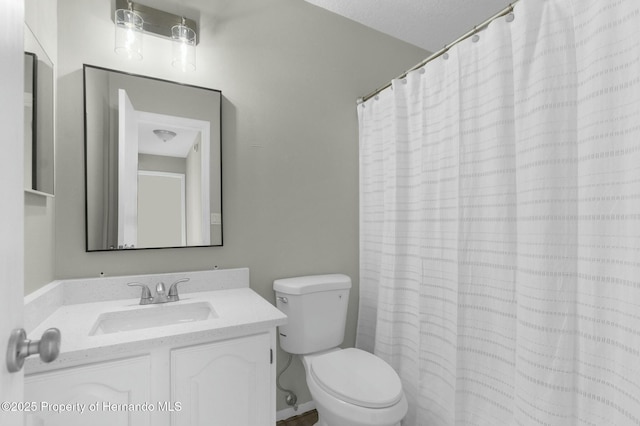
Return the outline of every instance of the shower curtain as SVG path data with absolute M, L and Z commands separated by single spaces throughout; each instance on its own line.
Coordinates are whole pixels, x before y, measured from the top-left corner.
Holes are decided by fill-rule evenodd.
M 358 107 L 360 131 L 360 311 L 356 345 L 387 360 L 400 375 L 410 408 L 403 426 L 502 425 L 640 425 L 640 2 L 636 0 L 522 0 L 514 7 L 515 20 L 497 19 L 473 41 L 469 39 L 451 48 L 447 58 L 439 57 Z

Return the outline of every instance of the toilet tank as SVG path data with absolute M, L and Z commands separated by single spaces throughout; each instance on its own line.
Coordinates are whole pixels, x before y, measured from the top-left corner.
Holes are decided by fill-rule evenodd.
M 288 324 L 278 328 L 280 345 L 284 351 L 294 354 L 307 354 L 329 349 L 336 347 L 341 344 L 344 338 L 349 292 L 351 281 L 347 275 L 339 274 L 329 274 L 280 279 L 274 281 L 277 308 L 288 316 Z

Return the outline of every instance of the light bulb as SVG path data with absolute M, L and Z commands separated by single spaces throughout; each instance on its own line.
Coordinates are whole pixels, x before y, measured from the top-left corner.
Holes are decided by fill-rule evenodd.
M 194 71 L 196 68 L 195 48 L 196 44 L 196 36 L 195 31 L 187 26 L 184 16 L 182 19 L 182 23 L 172 27 L 173 50 L 172 61 L 172 66 L 173 66 L 183 71 Z
M 129 3 L 129 9 L 118 9 L 115 13 L 115 53 L 123 55 L 131 59 L 141 60 L 143 57 L 142 52 L 143 18 L 133 10 L 132 3 Z

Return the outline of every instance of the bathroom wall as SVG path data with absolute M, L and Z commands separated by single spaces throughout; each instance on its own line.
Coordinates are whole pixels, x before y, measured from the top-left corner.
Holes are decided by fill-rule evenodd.
M 55 275 L 54 271 L 55 205 L 55 198 L 46 197 L 29 193 L 25 193 L 24 207 L 25 225 L 25 270 L 24 279 L 25 294 L 28 294 L 54 279 Z M 57 68 L 57 21 L 55 17 L 57 13 L 57 1 L 25 0 L 25 22 L 54 64 L 54 76 Z
M 200 14 L 200 43 L 197 48 L 197 71 L 185 75 L 170 66 L 171 45 L 167 40 L 146 36 L 143 62 L 130 62 L 114 54 L 110 2 L 102 0 L 58 0 L 58 120 L 55 270 L 56 278 L 97 277 L 102 271 L 107 275 L 166 272 L 248 266 L 251 271 L 251 287 L 273 303 L 272 281 L 279 277 L 336 272 L 349 274 L 354 280 L 345 345 L 354 344 L 358 293 L 358 154 L 356 98 L 381 85 L 427 56 L 426 52 L 299 0 L 204 1 L 215 15 Z M 222 90 L 222 137 L 224 247 L 85 253 L 82 67 L 84 63 Z M 297 391 L 301 403 L 310 400 L 299 360 L 282 376 L 282 384 Z M 282 394 L 278 394 L 278 409 L 286 408 Z M 278 369 L 284 364 L 285 356 L 279 351 Z M 170 12 L 181 13 L 177 6 L 164 8 Z M 166 2 L 146 2 L 156 7 Z

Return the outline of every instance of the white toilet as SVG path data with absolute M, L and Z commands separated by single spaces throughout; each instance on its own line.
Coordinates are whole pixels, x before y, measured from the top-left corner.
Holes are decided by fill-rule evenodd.
M 277 307 L 289 317 L 287 325 L 279 327 L 280 345 L 285 352 L 301 355 L 306 372 L 307 383 L 319 415 L 319 421 L 315 426 L 397 426 L 405 416 L 408 407 L 398 375 L 385 361 L 367 352 L 355 348 L 341 349 L 337 346 L 343 342 L 351 280 L 348 276 L 340 274 L 330 274 L 281 279 L 274 281 Z

